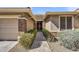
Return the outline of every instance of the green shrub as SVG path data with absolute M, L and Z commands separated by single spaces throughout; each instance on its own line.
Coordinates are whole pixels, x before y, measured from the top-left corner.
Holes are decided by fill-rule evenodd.
M 21 45 L 25 47 L 26 48 L 30 48 L 31 42 L 32 44 L 33 36 L 35 35 L 28 33 L 26 33 L 22 35 L 19 41 Z
M 49 31 L 45 29 L 42 30 L 42 31 L 45 37 L 48 38 L 50 35 Z
M 37 30 L 34 31 L 30 33 L 31 32 L 27 33 L 24 33 L 22 34 L 20 39 L 19 42 L 23 47 L 27 48 L 31 48 L 31 46 L 35 38 L 37 32 L 35 31 Z
M 34 29 L 32 29 L 27 32 L 29 33 L 35 33 L 37 31 Z
M 59 35 L 59 40 L 62 41 L 63 45 L 68 48 L 73 50 L 77 50 L 79 47 L 79 31 L 65 30 L 67 31 L 60 32 Z

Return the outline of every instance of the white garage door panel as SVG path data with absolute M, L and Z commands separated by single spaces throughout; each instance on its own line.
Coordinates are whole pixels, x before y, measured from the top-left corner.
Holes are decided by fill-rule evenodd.
M 17 33 L 18 31 L 17 32 L 16 29 L 10 29 L 2 28 L 4 29 L 0 29 L 0 33 L 4 33 L 5 30 L 5 33 Z M 17 29 L 17 30 L 18 30 L 19 29 Z M 16 31 L 16 32 L 15 32 L 15 31 Z
M 16 24 L 14 25 L 6 25 L 2 24 L 4 25 L 0 25 L 0 28 L 7 28 L 5 27 L 9 28 L 8 27 L 12 28 L 16 27 L 17 28 Z M 1 23 L 0 22 L 0 24 L 1 24 Z
M 0 19 L 0 40 L 17 40 L 18 32 L 18 20 L 16 19 Z
M 18 34 L 19 33 L 14 34 L 16 33 L 0 33 L 0 39 L 7 40 L 15 40 Z
M 11 19 L 10 18 L 8 19 L 8 18 L 3 19 L 3 18 L 2 19 L 0 18 L 0 23 L 8 23 L 9 22 L 9 23 L 14 23 L 14 22 L 17 23 L 17 22 L 15 22 L 16 20 L 12 21 L 13 19 Z M 7 21 L 7 20 L 9 20 Z

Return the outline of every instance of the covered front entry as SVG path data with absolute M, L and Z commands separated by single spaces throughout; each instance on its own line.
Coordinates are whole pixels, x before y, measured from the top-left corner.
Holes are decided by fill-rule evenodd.
M 40 21 L 37 21 L 37 30 L 42 30 L 42 23 L 44 22 Z

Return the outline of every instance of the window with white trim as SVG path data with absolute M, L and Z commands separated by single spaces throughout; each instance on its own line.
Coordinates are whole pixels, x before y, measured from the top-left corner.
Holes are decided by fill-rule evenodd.
M 60 18 L 60 30 L 71 29 L 72 29 L 72 16 L 66 16 L 68 17 L 62 16 Z

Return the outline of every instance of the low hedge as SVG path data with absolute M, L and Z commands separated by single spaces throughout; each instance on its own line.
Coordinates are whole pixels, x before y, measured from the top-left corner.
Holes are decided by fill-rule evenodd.
M 75 50 L 79 49 L 79 31 L 65 30 L 67 31 L 60 32 L 59 35 L 59 39 L 65 47 L 71 49 L 71 50 Z
M 20 39 L 19 42 L 23 47 L 27 48 L 31 48 L 31 46 L 34 40 L 36 35 L 36 31 L 32 32 L 34 33 L 29 33 L 31 32 L 22 34 Z

